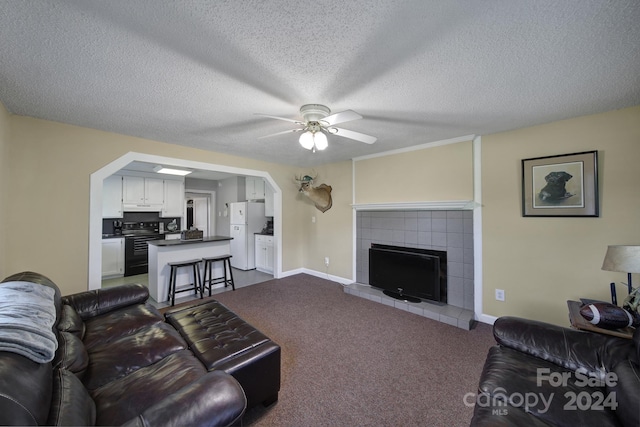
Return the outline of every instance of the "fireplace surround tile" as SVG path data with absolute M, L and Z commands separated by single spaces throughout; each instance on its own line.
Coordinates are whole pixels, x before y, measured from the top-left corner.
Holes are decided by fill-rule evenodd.
M 474 294 L 474 271 L 473 210 L 394 210 L 376 211 L 358 210 L 356 214 L 356 285 L 363 285 L 372 291 L 364 293 L 366 298 L 391 305 L 395 304 L 381 292 L 369 286 L 368 268 L 369 270 L 368 250 L 373 243 L 447 251 L 448 283 L 448 299 L 446 307 L 451 306 L 456 315 L 451 315 L 452 311 L 444 313 L 434 304 L 428 303 L 425 309 L 407 303 L 403 309 L 468 330 L 473 322 Z M 359 288 L 353 293 L 361 296 L 363 290 Z

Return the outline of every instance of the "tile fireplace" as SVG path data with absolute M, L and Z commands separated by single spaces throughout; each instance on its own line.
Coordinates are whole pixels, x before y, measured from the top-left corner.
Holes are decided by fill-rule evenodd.
M 466 329 L 470 328 L 473 322 L 474 298 L 474 254 L 473 211 L 469 210 L 360 210 L 356 212 L 356 283 L 346 288 L 346 292 L 400 308 L 436 320 Z M 443 306 L 427 302 L 411 303 L 392 299 L 383 294 L 382 290 L 369 286 L 369 250 L 372 244 L 390 245 L 444 251 L 447 255 L 447 304 Z

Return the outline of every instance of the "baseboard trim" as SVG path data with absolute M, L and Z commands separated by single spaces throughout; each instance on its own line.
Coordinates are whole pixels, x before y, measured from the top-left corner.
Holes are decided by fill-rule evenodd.
M 493 325 L 494 323 L 498 318 L 498 317 L 485 314 L 480 314 L 477 319 L 480 322 L 488 324 Z
M 339 283 L 343 285 L 354 283 L 354 281 L 350 279 L 345 278 L 314 270 L 304 268 L 294 269 L 296 270 L 283 271 L 281 277 L 288 277 L 297 274 L 306 274 L 320 278 L 321 278 Z

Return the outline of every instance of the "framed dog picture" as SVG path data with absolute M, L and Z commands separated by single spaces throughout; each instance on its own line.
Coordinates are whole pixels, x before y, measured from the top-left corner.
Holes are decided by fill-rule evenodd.
M 584 152 L 527 159 L 522 159 L 522 208 L 523 216 L 540 217 L 599 217 L 597 159 L 597 151 Z

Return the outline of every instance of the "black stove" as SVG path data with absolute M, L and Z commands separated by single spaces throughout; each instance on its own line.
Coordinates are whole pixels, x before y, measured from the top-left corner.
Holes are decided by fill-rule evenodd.
M 159 234 L 159 222 L 155 221 L 149 222 L 124 222 L 122 226 L 122 235 L 127 236 L 146 235 Z
M 124 276 L 129 276 L 148 273 L 148 241 L 155 240 L 160 240 L 164 238 L 159 232 L 159 222 L 155 221 L 149 222 L 124 222 L 122 228 L 122 234 L 125 238 L 125 269 Z

